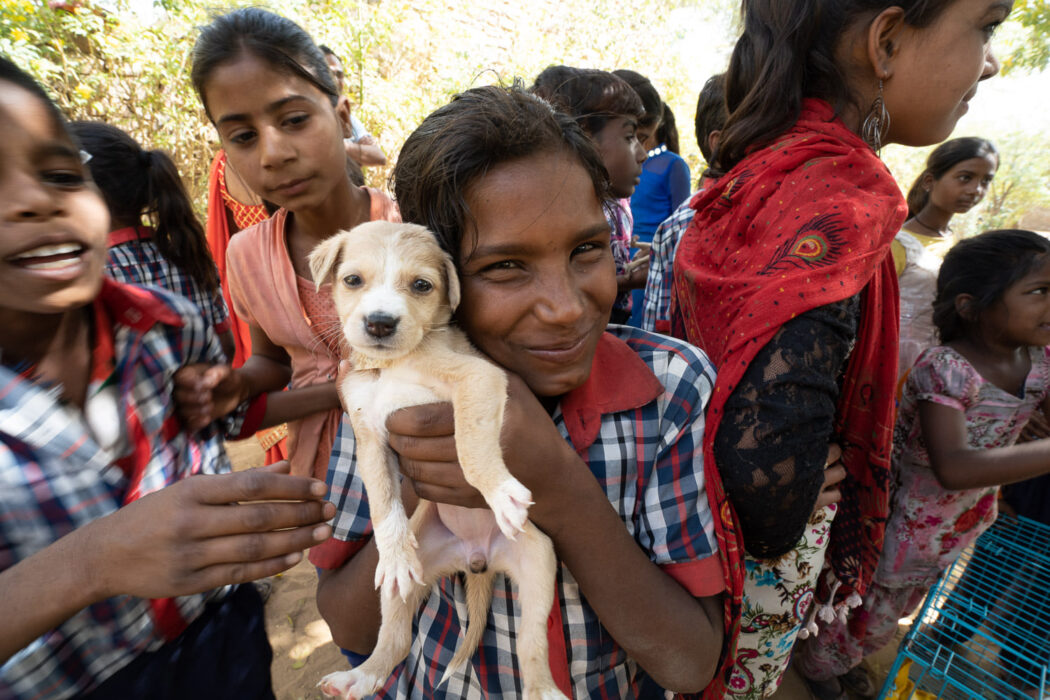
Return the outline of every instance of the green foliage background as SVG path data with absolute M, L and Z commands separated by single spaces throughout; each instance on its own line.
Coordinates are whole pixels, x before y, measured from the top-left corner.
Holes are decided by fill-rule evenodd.
M 293 19 L 344 58 L 350 102 L 394 162 L 400 144 L 424 116 L 464 88 L 521 77 L 528 81 L 547 65 L 561 63 L 610 69 L 629 67 L 649 76 L 676 113 L 682 149 L 696 176 L 703 166 L 691 126 L 697 91 L 709 75 L 723 69 L 736 34 L 737 0 L 637 0 L 626 13 L 624 3 L 612 0 L 478 0 L 470 3 L 436 0 L 266 0 L 265 6 Z M 125 129 L 147 146 L 171 152 L 203 214 L 208 166 L 219 144 L 189 81 L 189 55 L 198 27 L 213 14 L 248 2 L 219 3 L 199 0 L 156 0 L 151 13 L 148 0 L 107 0 L 107 11 L 86 3 L 71 10 L 52 9 L 42 0 L 0 0 L 0 51 L 33 72 L 72 118 L 105 120 Z M 1050 207 L 1050 133 L 1017 132 L 1006 123 L 983 135 L 998 142 L 1004 155 L 995 190 L 981 209 L 959 224 L 969 233 L 979 227 L 1014 224 L 1021 214 L 1035 207 Z M 1039 71 L 1050 62 L 1050 0 L 1018 0 L 1002 39 L 1006 71 Z M 905 189 L 921 168 L 928 151 L 891 147 L 883 154 Z M 390 167 L 368 169 L 369 184 L 385 186 Z

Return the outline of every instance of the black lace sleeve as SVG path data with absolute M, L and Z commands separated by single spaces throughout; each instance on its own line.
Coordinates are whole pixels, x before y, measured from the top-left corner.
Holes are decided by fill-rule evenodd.
M 823 483 L 823 474 L 845 362 L 856 338 L 860 304 L 858 296 L 811 310 L 784 324 L 765 347 L 759 351 L 728 400 L 713 446 L 725 488 L 738 514 L 747 552 L 757 558 L 776 558 L 791 550 L 801 537 Z

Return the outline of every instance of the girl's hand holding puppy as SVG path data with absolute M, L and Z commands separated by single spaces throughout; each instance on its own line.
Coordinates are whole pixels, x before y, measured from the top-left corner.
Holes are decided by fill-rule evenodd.
M 458 462 L 455 443 L 452 403 L 436 403 L 402 409 L 392 414 L 387 421 L 390 446 L 399 454 L 402 473 L 411 480 L 416 494 L 421 498 L 466 507 L 481 508 L 488 507 L 480 493 L 466 482 Z M 532 492 L 535 503 L 529 510 L 530 519 L 546 532 L 553 524 L 551 517 L 556 511 L 548 506 L 550 488 L 565 476 L 556 467 L 575 457 L 544 408 L 521 378 L 508 372 L 508 399 L 502 433 L 503 457 L 509 470 Z

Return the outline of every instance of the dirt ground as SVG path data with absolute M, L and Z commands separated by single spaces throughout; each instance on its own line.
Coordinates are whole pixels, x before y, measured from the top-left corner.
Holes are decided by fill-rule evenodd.
M 321 700 L 324 696 L 316 687 L 319 680 L 329 672 L 348 668 L 348 663 L 332 641 L 328 626 L 321 618 L 315 603 L 316 575 L 314 567 L 305 559 L 289 571 L 267 580 L 273 584 L 266 605 L 267 630 L 274 654 L 272 666 L 273 689 L 278 700 Z M 227 443 L 227 449 L 236 470 L 262 465 L 265 455 L 254 438 L 242 441 Z
M 277 700 L 321 700 L 324 696 L 316 687 L 319 680 L 329 672 L 348 668 L 348 663 L 331 640 L 330 631 L 318 612 L 315 601 L 316 575 L 315 568 L 305 560 L 288 571 L 271 579 L 272 590 L 266 605 L 267 628 L 274 655 L 272 667 L 273 687 Z M 227 448 L 236 469 L 262 465 L 264 456 L 255 438 L 243 441 L 227 443 Z M 811 700 L 812 696 L 801 677 L 792 668 L 772 700 Z M 874 678 L 880 686 L 893 663 L 897 645 L 908 628 L 902 626 L 896 642 L 868 660 Z

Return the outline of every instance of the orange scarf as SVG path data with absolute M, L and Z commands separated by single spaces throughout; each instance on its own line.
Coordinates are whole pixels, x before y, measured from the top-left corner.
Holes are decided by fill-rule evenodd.
M 231 300 L 227 277 L 226 252 L 232 233 L 229 227 L 230 216 L 238 231 L 266 220 L 269 216 L 264 205 L 246 205 L 233 198 L 227 188 L 225 174 L 227 164 L 225 150 L 220 150 L 213 159 L 209 177 L 209 190 L 206 229 L 207 241 L 219 273 L 222 291 L 227 307 L 235 343 L 235 353 L 231 363 L 234 368 L 241 367 L 251 354 L 251 338 L 249 325 L 237 316 Z M 287 458 L 286 445 L 287 426 L 283 424 L 258 432 L 257 436 L 266 454 L 267 465 Z

